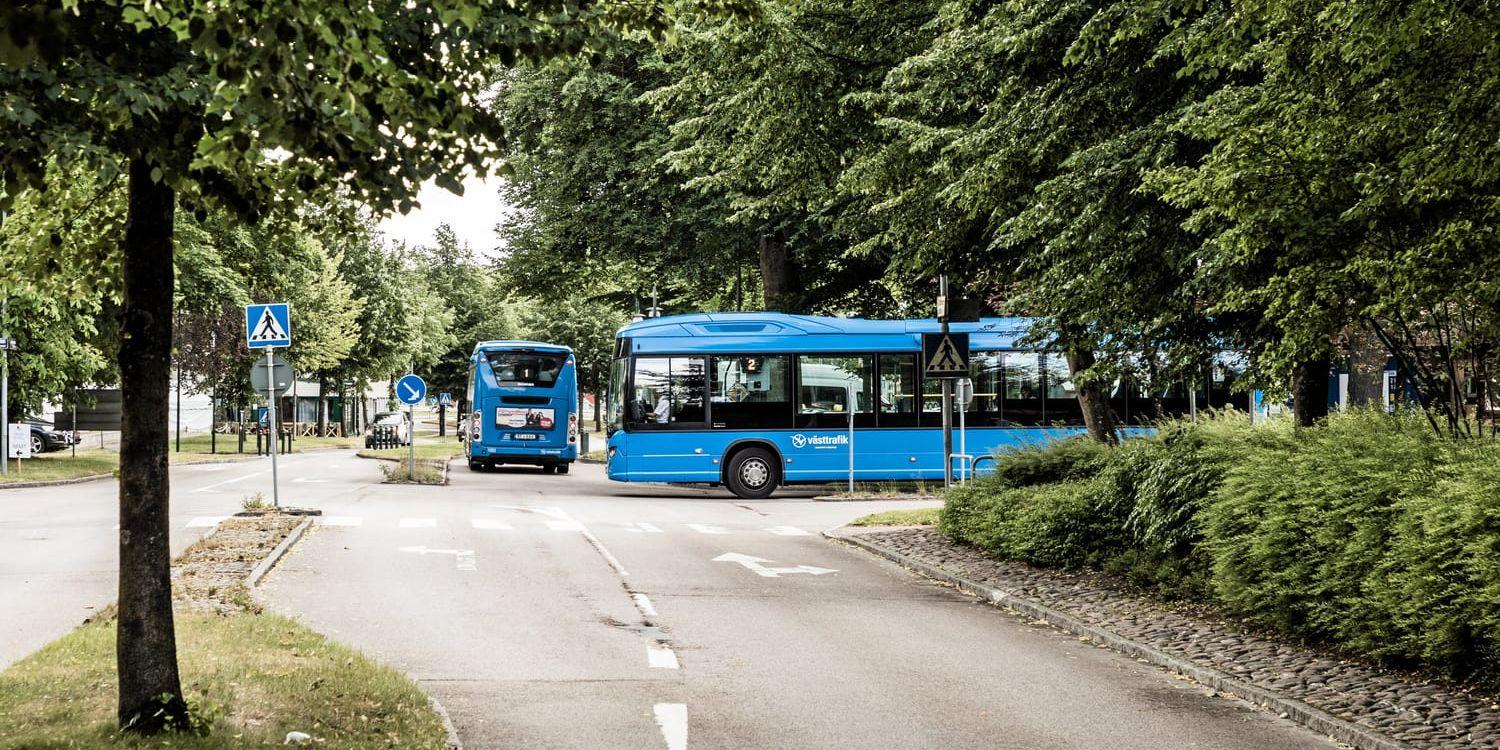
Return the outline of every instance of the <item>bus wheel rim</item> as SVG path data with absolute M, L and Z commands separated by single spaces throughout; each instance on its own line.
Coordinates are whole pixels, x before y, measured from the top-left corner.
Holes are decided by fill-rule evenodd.
M 756 488 L 763 486 L 769 479 L 769 467 L 764 461 L 758 458 L 753 458 L 745 461 L 741 466 L 740 475 L 741 480 L 747 487 Z

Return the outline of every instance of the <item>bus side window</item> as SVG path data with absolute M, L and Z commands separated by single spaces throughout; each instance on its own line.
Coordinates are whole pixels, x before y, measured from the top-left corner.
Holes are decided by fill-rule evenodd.
M 631 423 L 643 426 L 664 426 L 677 423 L 702 424 L 705 416 L 704 399 L 706 387 L 705 359 L 701 357 L 642 357 L 636 359 L 634 385 L 629 408 Z

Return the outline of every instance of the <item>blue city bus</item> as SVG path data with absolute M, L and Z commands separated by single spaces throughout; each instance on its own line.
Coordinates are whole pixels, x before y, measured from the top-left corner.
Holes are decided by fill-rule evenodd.
M 470 359 L 468 400 L 472 410 L 465 432 L 469 469 L 479 471 L 504 464 L 537 465 L 546 473 L 566 473 L 578 456 L 578 395 L 575 360 L 572 350 L 566 346 L 526 341 L 485 341 L 477 344 Z
M 841 481 L 849 476 L 851 452 L 856 480 L 941 480 L 944 474 L 940 381 L 921 376 L 921 333 L 939 331 L 936 320 L 865 320 L 768 313 L 710 313 L 651 318 L 627 325 L 618 332 L 609 388 L 608 477 L 625 482 L 705 483 L 725 486 L 743 499 L 767 497 L 780 485 Z M 1063 356 L 1016 348 L 1030 321 L 1017 318 L 994 318 L 951 326 L 970 335 L 972 398 L 964 411 L 964 449 L 971 456 L 986 456 L 1001 448 L 1075 435 L 1083 430 L 1082 414 Z M 1160 416 L 1186 412 L 1191 399 L 1200 408 L 1249 405 L 1247 396 L 1231 393 L 1236 369 L 1228 359 L 1214 364 L 1195 396 L 1179 385 L 1144 393 L 1126 383 L 1113 387 L 1111 405 L 1125 429 L 1137 430 Z

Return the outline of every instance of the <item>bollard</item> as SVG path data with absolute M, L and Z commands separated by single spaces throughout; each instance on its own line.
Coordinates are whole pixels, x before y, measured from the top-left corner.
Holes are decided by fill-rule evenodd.
M 586 456 L 590 451 L 590 433 L 583 431 L 580 434 L 580 454 Z

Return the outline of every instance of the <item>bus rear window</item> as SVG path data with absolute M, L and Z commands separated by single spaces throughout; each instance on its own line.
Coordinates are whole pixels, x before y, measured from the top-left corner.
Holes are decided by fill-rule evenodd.
M 555 385 L 558 380 L 566 358 L 566 354 L 556 353 L 522 352 L 485 352 L 486 357 L 499 385 L 503 387 L 534 387 L 549 388 Z

